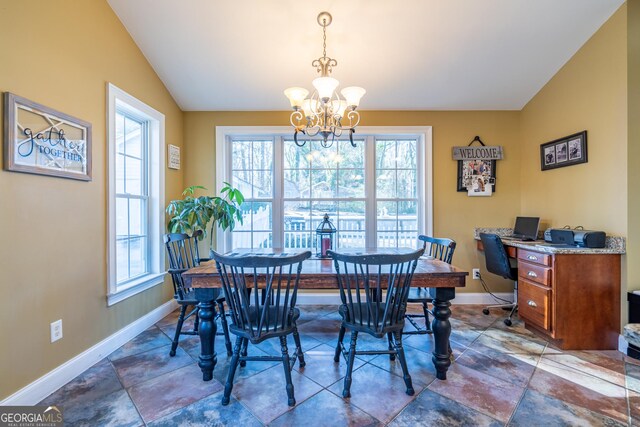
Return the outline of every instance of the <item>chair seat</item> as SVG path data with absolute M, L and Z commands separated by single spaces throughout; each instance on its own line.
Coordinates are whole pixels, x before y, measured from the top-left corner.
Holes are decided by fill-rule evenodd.
M 429 302 L 433 301 L 429 293 L 429 288 L 420 288 L 416 287 L 410 289 L 408 299 L 407 301 L 411 303 Z
M 290 323 L 291 326 L 283 329 L 274 330 L 275 327 L 282 324 L 282 317 L 290 315 L 283 313 L 283 307 L 270 306 L 268 308 L 268 313 L 265 314 L 265 323 L 263 328 L 269 332 L 263 332 L 263 333 L 259 340 L 253 339 L 251 331 L 247 328 L 243 328 L 239 325 L 233 324 L 229 325 L 229 330 L 235 335 L 247 338 L 253 343 L 256 344 L 261 342 L 269 338 L 290 334 L 296 326 L 296 321 L 300 316 L 300 310 L 294 307 Z M 257 327 L 260 320 L 257 316 L 261 315 L 259 308 L 253 306 L 249 308 L 250 323 Z
M 382 337 L 388 333 L 397 330 L 402 330 L 404 326 L 404 313 L 400 317 L 401 320 L 397 323 L 393 324 L 388 321 L 381 329 L 377 330 L 375 328 L 375 322 L 376 316 L 375 312 L 369 313 L 366 303 L 354 304 L 354 319 L 348 318 L 348 307 L 345 303 L 339 307 L 339 313 L 343 320 L 343 325 L 349 329 L 368 333 L 378 338 Z M 386 304 L 381 303 L 377 316 L 379 322 L 384 315 Z M 360 319 L 360 315 L 362 312 L 362 322 Z M 368 325 L 370 321 L 370 327 Z
M 640 348 L 640 324 L 628 324 L 624 326 L 624 330 L 623 334 L 624 338 L 628 341 L 628 343 Z

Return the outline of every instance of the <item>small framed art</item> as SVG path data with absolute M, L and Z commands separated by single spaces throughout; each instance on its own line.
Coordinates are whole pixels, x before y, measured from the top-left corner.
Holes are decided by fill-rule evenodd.
M 540 145 L 541 167 L 542 171 L 588 162 L 587 151 L 587 130 L 562 138 Z
M 495 190 L 496 166 L 496 160 L 458 160 L 457 192 L 466 192 L 479 183 L 478 179 L 480 178 L 484 184 L 491 184 L 493 193 Z

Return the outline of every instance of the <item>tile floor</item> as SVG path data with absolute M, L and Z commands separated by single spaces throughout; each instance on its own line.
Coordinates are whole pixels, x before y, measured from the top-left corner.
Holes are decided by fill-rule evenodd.
M 613 426 L 640 425 L 640 362 L 629 359 L 617 351 L 589 351 L 565 352 L 555 349 L 525 329 L 519 320 L 510 328 L 501 323 L 505 312 L 497 311 L 488 316 L 481 315 L 481 306 L 452 306 L 452 347 L 455 359 L 446 381 L 436 380 L 431 358 L 433 340 L 429 335 L 407 336 L 404 342 L 416 394 L 406 396 L 399 364 L 384 356 L 361 356 L 355 364 L 351 399 L 342 399 L 341 394 L 345 363 L 333 363 L 333 349 L 337 340 L 339 321 L 335 306 L 300 306 L 302 313 L 299 325 L 307 366 L 301 369 L 296 365 L 293 376 L 297 404 L 293 409 L 287 406 L 283 371 L 280 362 L 250 362 L 238 371 L 230 405 L 223 408 L 220 403 L 229 361 L 224 350 L 222 336 L 216 339 L 218 361 L 212 382 L 203 382 L 196 363 L 199 352 L 199 337 L 183 337 L 175 357 L 169 357 L 170 339 L 177 320 L 177 311 L 171 314 L 45 399 L 42 404 L 63 405 L 66 424 L 91 426 L 260 425 L 289 426 L 380 426 L 444 425 L 449 426 Z M 279 354 L 279 345 L 273 341 L 248 347 L 251 354 Z M 371 349 L 387 345 L 361 334 L 359 349 Z

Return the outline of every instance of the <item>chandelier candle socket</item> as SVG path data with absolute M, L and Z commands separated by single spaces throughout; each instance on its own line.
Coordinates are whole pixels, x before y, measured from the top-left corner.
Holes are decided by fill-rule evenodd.
M 342 98 L 337 91 L 339 80 L 329 76 L 338 61 L 326 56 L 326 27 L 332 23 L 332 16 L 327 12 L 321 12 L 317 18 L 318 23 L 323 29 L 323 56 L 313 61 L 312 65 L 321 76 L 313 80 L 312 84 L 315 89 L 308 99 L 309 91 L 300 87 L 290 87 L 283 92 L 287 97 L 293 110 L 290 119 L 291 124 L 294 128 L 294 141 L 299 146 L 303 146 L 306 141 L 298 141 L 298 132 L 311 137 L 321 134 L 322 138 L 321 145 L 326 148 L 331 146 L 336 138 L 342 136 L 343 132 L 348 132 L 351 143 L 354 147 L 353 134 L 360 120 L 360 114 L 356 110 L 362 97 L 366 92 L 364 88 L 354 86 L 345 88 L 341 90 Z

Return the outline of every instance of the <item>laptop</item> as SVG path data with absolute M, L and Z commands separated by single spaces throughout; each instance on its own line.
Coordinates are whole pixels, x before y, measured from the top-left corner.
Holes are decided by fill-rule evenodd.
M 513 234 L 510 236 L 506 236 L 506 238 L 515 239 L 525 241 L 532 241 L 537 240 L 538 230 L 540 218 L 538 217 L 516 217 L 515 224 L 513 230 Z

